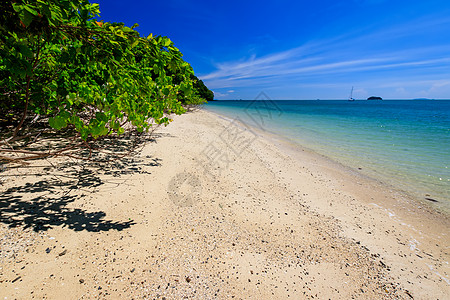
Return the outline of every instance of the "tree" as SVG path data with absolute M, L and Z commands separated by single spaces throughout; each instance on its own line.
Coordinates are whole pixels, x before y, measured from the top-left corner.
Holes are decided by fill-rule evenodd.
M 206 87 L 202 80 L 199 79 L 194 75 L 192 73 L 191 78 L 193 78 L 194 82 L 193 86 L 195 94 L 199 96 L 201 98 L 207 100 L 205 101 L 210 101 L 214 100 L 214 93 Z
M 169 114 L 180 114 L 185 111 L 178 99 L 181 95 L 188 101 L 197 99 L 193 86 L 193 68 L 182 59 L 181 53 L 167 37 L 153 36 L 142 37 L 134 29 L 137 25 L 130 28 L 121 23 L 98 22 L 95 17 L 99 17 L 99 4 L 91 4 L 88 0 L 17 0 L 1 2 L 0 31 L 0 111 L 2 127 L 0 146 L 0 160 L 5 161 L 17 161 L 55 155 L 74 155 L 74 151 L 83 147 L 90 147 L 103 137 L 116 136 L 134 131 L 141 132 L 147 131 L 154 125 L 169 124 Z M 63 133 L 65 147 L 40 151 L 32 151 L 26 148 L 31 142 L 36 142 L 43 137 Z

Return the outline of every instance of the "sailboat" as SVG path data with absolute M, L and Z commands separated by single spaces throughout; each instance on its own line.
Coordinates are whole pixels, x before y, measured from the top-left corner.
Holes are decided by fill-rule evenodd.
M 349 101 L 355 101 L 355 100 L 352 96 L 354 87 L 352 86 L 351 92 L 349 97 L 348 100 Z

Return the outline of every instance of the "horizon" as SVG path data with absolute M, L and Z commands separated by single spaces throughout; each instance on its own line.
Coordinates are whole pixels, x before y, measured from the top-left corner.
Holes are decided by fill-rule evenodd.
M 348 99 L 322 99 L 318 98 L 320 99 L 215 99 L 211 101 L 340 101 L 349 102 Z M 353 100 L 356 101 L 362 101 L 366 102 L 367 101 L 371 102 L 396 101 L 450 101 L 450 99 L 425 99 L 421 98 L 411 99 L 384 99 L 380 100 L 376 100 L 358 99 Z
M 354 85 L 353 97 L 361 99 L 376 95 L 391 99 L 413 99 L 418 98 L 441 99 L 450 98 L 450 0 L 413 1 L 361 0 L 346 0 L 337 2 L 329 0 L 311 1 L 247 2 L 243 3 L 235 1 L 215 2 L 189 0 L 185 1 L 171 0 L 154 3 L 140 0 L 126 1 L 95 1 L 100 4 L 100 19 L 110 22 L 123 22 L 128 26 L 138 23 L 137 31 L 144 36 L 150 34 L 168 36 L 184 55 L 184 59 L 192 65 L 196 75 L 214 92 L 216 100 L 235 99 L 254 99 L 262 89 L 273 97 L 289 100 L 302 99 L 347 99 Z

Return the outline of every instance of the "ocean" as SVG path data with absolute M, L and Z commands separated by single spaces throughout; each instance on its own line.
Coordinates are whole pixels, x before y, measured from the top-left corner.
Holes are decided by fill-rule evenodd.
M 249 125 L 275 134 L 316 152 L 342 164 L 350 167 L 365 175 L 389 184 L 421 200 L 427 198 L 439 209 L 450 213 L 450 100 L 409 100 L 363 101 L 313 100 L 241 101 L 212 101 L 205 105 L 205 109 L 242 122 Z

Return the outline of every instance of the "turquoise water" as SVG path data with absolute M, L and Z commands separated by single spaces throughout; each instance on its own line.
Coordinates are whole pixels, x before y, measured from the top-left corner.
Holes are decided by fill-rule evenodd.
M 205 104 L 206 109 L 231 118 L 238 118 L 245 123 L 276 134 L 291 140 L 352 168 L 361 168 L 360 172 L 390 184 L 421 199 L 430 198 L 440 201 L 435 204 L 450 213 L 450 100 L 430 101 L 432 100 L 414 101 L 393 100 L 387 101 L 353 101 L 314 100 L 308 101 L 216 101 Z

